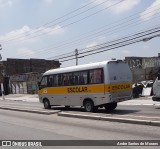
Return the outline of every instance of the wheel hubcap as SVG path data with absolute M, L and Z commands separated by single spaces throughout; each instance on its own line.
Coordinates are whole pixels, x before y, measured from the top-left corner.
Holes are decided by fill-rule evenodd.
M 91 105 L 88 103 L 86 106 L 87 111 L 90 111 L 91 109 Z
M 45 102 L 45 107 L 48 107 L 48 102 Z

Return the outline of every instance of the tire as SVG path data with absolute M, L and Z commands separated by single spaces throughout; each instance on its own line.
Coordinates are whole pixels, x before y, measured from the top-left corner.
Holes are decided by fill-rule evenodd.
M 110 111 L 114 110 L 117 106 L 117 102 L 113 103 L 109 103 L 104 106 L 106 110 L 106 111 Z
M 44 99 L 43 104 L 44 104 L 44 108 L 47 109 L 51 109 L 51 107 L 50 103 L 48 99 Z
M 90 100 L 86 100 L 84 103 L 84 107 L 86 112 L 93 112 L 94 110 L 94 103 Z

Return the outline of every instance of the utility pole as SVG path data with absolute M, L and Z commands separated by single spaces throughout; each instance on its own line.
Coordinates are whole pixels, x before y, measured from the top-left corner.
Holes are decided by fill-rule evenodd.
M 1 75 L 2 78 L 0 79 L 1 81 L 1 88 L 2 100 L 5 100 L 4 93 L 3 78 L 5 76 Z M 2 45 L 0 43 L 0 50 L 2 50 Z M 0 60 L 2 60 L 2 57 L 0 53 Z M 0 72 L 1 74 L 3 73 L 1 72 Z M 2 71 L 2 70 L 1 69 L 1 71 Z
M 78 65 L 78 49 L 75 49 L 75 53 L 76 61 L 76 65 Z

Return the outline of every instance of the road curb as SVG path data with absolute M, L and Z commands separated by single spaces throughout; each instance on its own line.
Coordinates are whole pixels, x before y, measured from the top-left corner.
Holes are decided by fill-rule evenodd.
M 128 105 L 126 106 L 160 106 L 160 103 L 156 104 L 158 103 L 154 104 L 156 103 L 143 103 L 145 104 L 141 103 L 120 103 L 119 105 L 124 106 Z
M 94 116 L 89 115 L 75 114 L 64 112 L 59 112 L 58 115 L 59 116 L 69 117 L 78 118 L 86 119 L 99 120 L 114 122 L 128 123 L 133 124 L 145 125 L 154 126 L 159 126 L 160 128 L 160 121 L 144 120 L 134 119 L 128 118 L 127 120 L 127 118 L 111 117 Z
M 17 108 L 19 107 L 14 107 L 0 106 L 0 109 L 6 110 L 17 111 L 26 112 L 31 113 L 42 114 L 46 115 L 57 114 L 59 112 L 61 111 L 59 110 L 53 110 L 55 111 L 51 110 L 44 110 L 30 109 L 24 109 L 26 108 L 22 109 Z

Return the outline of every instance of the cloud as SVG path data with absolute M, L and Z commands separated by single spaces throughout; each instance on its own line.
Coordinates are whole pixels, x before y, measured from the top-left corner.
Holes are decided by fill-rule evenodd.
M 121 2 L 118 0 L 111 0 L 106 3 L 104 3 L 103 7 L 104 7 L 112 6 L 112 7 L 110 7 L 110 9 L 113 13 L 118 14 L 126 12 L 131 10 L 142 1 L 140 0 L 125 0 L 120 3 L 116 5 L 113 4 L 119 3 L 117 2 Z M 95 1 L 95 3 L 96 5 L 101 3 L 105 0 L 99 0 Z M 111 5 L 114 5 L 114 6 L 113 6 Z
M 113 11 L 118 14 L 121 13 L 122 13 L 132 10 L 135 6 L 139 4 L 141 0 L 126 0 L 120 3 L 121 4 L 114 6 L 116 7 L 112 7 L 112 11 Z
M 142 19 L 143 21 L 151 19 L 157 12 L 158 14 L 158 12 L 160 8 L 160 0 L 155 0 L 145 11 L 140 14 L 141 21 Z M 153 11 L 156 9 L 158 11 Z
M 12 6 L 13 2 L 12 0 L 0 0 L 0 7 L 7 6 Z
M 44 2 L 49 4 L 53 3 L 54 0 L 43 0 Z
M 104 36 L 101 36 L 97 37 L 97 40 L 101 42 L 102 41 L 106 40 L 106 37 Z
M 150 49 L 150 46 L 149 45 L 145 45 L 144 44 L 143 49 Z
M 85 47 L 87 48 L 82 51 L 86 52 L 84 51 L 90 51 L 95 49 L 93 47 L 99 44 L 97 42 L 93 42 L 89 44 Z
M 128 50 L 122 50 L 121 52 L 124 54 L 129 54 L 132 53 Z
M 85 47 L 88 48 L 98 45 L 98 44 L 103 42 L 107 39 L 106 38 L 105 36 L 98 36 L 96 39 L 96 41 L 90 43 Z
M 89 44 L 85 47 L 88 48 L 98 45 L 97 44 L 99 43 L 96 42 L 94 42 Z
M 20 55 L 22 56 L 22 54 L 24 58 L 26 56 L 27 57 L 31 57 L 35 56 L 35 52 L 29 49 L 25 48 L 20 48 L 22 49 L 18 49 L 17 52 L 17 56 Z
M 7 42 L 11 41 L 16 42 L 23 41 L 27 40 L 27 42 L 33 42 L 38 41 L 34 38 L 31 37 L 36 37 L 36 36 L 38 37 L 43 34 L 47 35 L 51 35 L 51 36 L 55 35 L 59 35 L 64 33 L 64 29 L 57 25 L 58 26 L 52 27 L 42 27 L 34 29 L 32 29 L 28 26 L 24 26 L 21 28 L 10 32 L 5 34 L 6 35 L 0 36 L 0 42 Z
M 46 33 L 50 35 L 56 35 L 63 34 L 64 33 L 64 29 L 62 28 L 60 28 L 62 27 L 58 25 L 54 27 L 47 27 L 49 28 L 41 27 L 38 29 L 37 28 L 37 32 L 39 29 L 41 33 Z

